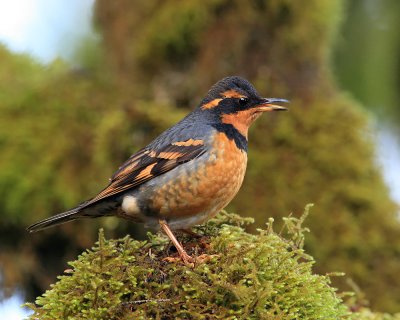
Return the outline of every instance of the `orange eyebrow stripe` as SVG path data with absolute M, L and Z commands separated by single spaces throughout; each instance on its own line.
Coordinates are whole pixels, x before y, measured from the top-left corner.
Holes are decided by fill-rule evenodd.
M 236 90 L 231 89 L 226 91 L 222 93 L 221 92 L 221 96 L 225 97 L 226 98 L 245 98 L 247 97 L 243 95 L 236 91 Z
M 180 146 L 192 146 L 203 145 L 204 143 L 204 141 L 202 140 L 198 140 L 190 139 L 186 141 L 184 141 L 174 142 L 173 145 Z
M 215 99 L 201 106 L 203 107 L 200 107 L 204 110 L 206 109 L 210 109 L 214 108 L 218 105 L 221 100 L 224 100 L 220 98 L 216 98 L 218 99 Z

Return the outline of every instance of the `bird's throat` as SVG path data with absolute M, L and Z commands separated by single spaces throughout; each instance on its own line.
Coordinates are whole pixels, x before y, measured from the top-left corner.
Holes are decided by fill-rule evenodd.
M 256 112 L 254 111 L 256 110 L 248 109 L 250 110 L 246 110 L 240 111 L 235 113 L 225 114 L 221 116 L 221 122 L 225 124 L 230 124 L 242 135 L 246 138 L 247 141 L 248 137 L 248 130 L 250 126 L 261 114 L 262 113 Z

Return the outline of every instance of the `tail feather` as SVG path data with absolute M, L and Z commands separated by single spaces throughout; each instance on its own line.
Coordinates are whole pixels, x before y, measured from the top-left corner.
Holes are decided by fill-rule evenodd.
M 77 214 L 81 211 L 82 207 L 80 206 L 70 210 L 50 217 L 46 219 L 40 221 L 28 227 L 27 229 L 30 233 L 38 231 L 54 226 L 75 220 L 81 217 L 81 216 Z
M 111 201 L 100 201 L 92 203 L 89 201 L 84 202 L 77 207 L 70 210 L 50 217 L 46 219 L 40 221 L 28 227 L 27 231 L 32 233 L 38 231 L 61 224 L 82 218 L 94 218 L 113 215 L 115 211 L 120 204 L 116 199 Z

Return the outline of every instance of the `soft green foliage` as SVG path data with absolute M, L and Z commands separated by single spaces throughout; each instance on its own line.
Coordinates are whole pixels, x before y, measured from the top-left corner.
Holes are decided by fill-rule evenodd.
M 242 224 L 249 221 L 237 216 L 223 213 L 203 227 L 196 229 L 204 237 L 200 240 L 184 238 L 184 242 L 193 255 L 205 253 L 217 256 L 207 263 L 201 264 L 192 269 L 186 267 L 181 263 L 169 263 L 162 260 L 168 255 L 168 247 L 165 238 L 151 235 L 148 241 L 136 241 L 128 236 L 120 240 L 105 240 L 102 230 L 97 245 L 83 254 L 75 261 L 70 263 L 72 269 L 67 271 L 52 288 L 36 301 L 39 306 L 30 305 L 35 312 L 30 319 L 52 319 L 70 318 L 89 319 L 182 319 L 349 319 L 349 312 L 330 284 L 330 277 L 313 274 L 311 269 L 314 261 L 301 247 L 303 232 L 300 219 L 288 218 L 286 222 L 287 230 L 292 236 L 286 239 L 273 232 L 272 219 L 267 225 L 267 229 L 259 230 L 256 236 L 243 231 Z

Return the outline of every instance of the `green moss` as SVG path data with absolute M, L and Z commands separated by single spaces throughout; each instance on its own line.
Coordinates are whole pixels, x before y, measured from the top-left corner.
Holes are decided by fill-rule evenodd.
M 313 258 L 305 253 L 302 247 L 305 229 L 301 225 L 303 218 L 285 218 L 285 237 L 274 232 L 271 218 L 265 229 L 259 229 L 256 235 L 245 232 L 242 227 L 252 221 L 233 214 L 221 213 L 207 224 L 195 230 L 202 236 L 201 240 L 185 237 L 181 239 L 190 253 L 198 255 L 205 253 L 216 256 L 208 262 L 191 269 L 180 263 L 164 262 L 164 258 L 174 253 L 164 236 L 149 234 L 148 241 L 137 241 L 128 236 L 119 240 L 106 240 L 101 229 L 96 246 L 82 254 L 71 266 L 45 294 L 36 300 L 36 304 L 27 304 L 34 312 L 30 319 L 235 319 L 350 319 L 352 315 L 334 288 L 330 286 L 330 277 L 312 273 Z

